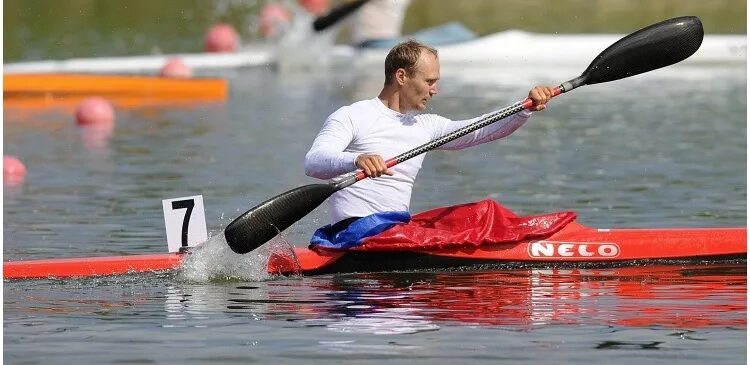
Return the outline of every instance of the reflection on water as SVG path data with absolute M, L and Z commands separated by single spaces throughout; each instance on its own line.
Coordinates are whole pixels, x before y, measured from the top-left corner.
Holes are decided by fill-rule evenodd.
M 743 354 L 746 337 L 746 264 L 632 267 L 604 269 L 528 269 L 464 272 L 408 272 L 272 278 L 254 282 L 220 281 L 198 284 L 173 275 L 146 275 L 70 280 L 7 281 L 4 286 L 4 336 L 7 361 L 44 362 L 52 356 L 66 356 L 82 363 L 124 362 L 190 362 L 197 353 L 202 360 L 214 355 L 245 362 L 266 358 L 303 358 L 309 363 L 329 363 L 359 357 L 366 359 L 385 356 L 406 364 L 417 358 L 430 362 L 459 361 L 495 363 L 508 358 L 539 364 L 559 355 L 559 363 L 579 363 L 583 358 L 596 363 L 630 364 L 632 351 L 657 350 L 673 362 L 676 350 L 687 364 L 734 363 Z M 56 346 L 38 347 L 39 342 L 55 341 Z M 601 349 L 627 352 L 600 353 Z M 191 351 L 174 351 L 175 347 Z
M 262 319 L 294 321 L 309 327 L 321 327 L 340 332 L 383 334 L 402 334 L 436 330 L 445 325 L 499 326 L 527 330 L 549 325 L 599 325 L 693 329 L 709 327 L 731 327 L 744 328 L 746 324 L 746 268 L 744 264 L 729 264 L 722 266 L 654 266 L 601 269 L 531 269 L 485 272 L 438 272 L 356 274 L 280 280 L 249 286 L 245 284 L 234 286 L 221 293 L 203 286 L 172 286 L 165 306 L 170 313 L 186 313 L 217 310 L 222 307 L 230 313 L 250 314 Z

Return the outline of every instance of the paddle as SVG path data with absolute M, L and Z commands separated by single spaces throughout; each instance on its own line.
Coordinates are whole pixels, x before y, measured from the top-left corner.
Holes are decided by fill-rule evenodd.
M 612 81 L 636 75 L 670 65 L 682 61 L 697 51 L 703 40 L 703 27 L 698 17 L 689 16 L 670 19 L 652 25 L 637 31 L 619 40 L 600 53 L 580 76 L 562 84 L 555 89 L 554 96 L 570 91 L 580 86 Z M 227 226 L 224 233 L 228 244 L 234 252 L 242 254 L 249 252 L 260 246 L 300 219 L 308 214 L 335 192 L 366 178 L 365 172 L 360 170 L 339 177 L 326 184 L 312 184 L 303 186 L 281 194 L 266 201 L 244 213 Z M 527 98 L 465 127 L 386 161 L 388 168 L 395 165 L 533 106 L 533 101 Z
M 341 20 L 357 10 L 370 0 L 355 0 L 338 6 L 334 8 L 326 15 L 318 17 L 313 23 L 313 31 L 319 32 L 324 30 L 337 23 Z

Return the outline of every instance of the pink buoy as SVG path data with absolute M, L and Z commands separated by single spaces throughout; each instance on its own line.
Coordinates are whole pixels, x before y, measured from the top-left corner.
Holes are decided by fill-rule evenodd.
M 92 125 L 81 129 L 81 140 L 86 149 L 92 152 L 97 153 L 106 152 L 109 146 L 109 142 L 114 132 L 114 124 L 104 125 Z
M 13 156 L 9 155 L 4 155 L 3 164 L 3 173 L 4 183 L 11 186 L 20 185 L 24 181 L 27 170 L 25 166 L 21 160 Z
M 265 38 L 272 38 L 280 35 L 283 28 L 289 24 L 291 20 L 291 15 L 289 10 L 285 7 L 277 3 L 267 3 L 261 10 L 259 17 L 259 24 L 261 35 Z
M 299 2 L 302 6 L 304 8 L 310 13 L 314 15 L 318 16 L 322 15 L 328 11 L 330 5 L 328 0 L 299 0 Z
M 205 51 L 210 52 L 216 52 L 220 53 L 225 52 L 234 52 L 238 49 L 239 43 L 239 36 L 235 30 L 230 24 L 220 23 L 211 27 L 205 35 L 204 42 Z
M 95 96 L 84 99 L 76 108 L 75 115 L 77 124 L 81 126 L 96 125 L 109 125 L 114 123 L 115 116 L 114 109 L 108 101 L 101 97 Z
M 175 78 L 191 78 L 193 74 L 192 69 L 183 62 L 182 59 L 176 57 L 168 60 L 165 65 L 161 68 L 160 72 L 160 76 L 164 77 Z

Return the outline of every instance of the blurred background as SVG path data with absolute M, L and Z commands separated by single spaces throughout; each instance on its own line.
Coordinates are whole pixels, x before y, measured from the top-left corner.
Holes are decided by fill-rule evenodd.
M 224 21 L 234 26 L 244 43 L 260 39 L 258 10 L 271 1 L 203 0 L 160 1 L 144 0 L 117 1 L 95 0 L 5 0 L 4 5 L 4 62 L 10 62 L 79 57 L 112 56 L 170 53 L 202 52 L 202 36 L 210 25 Z M 485 35 L 509 29 L 516 29 L 544 33 L 614 33 L 625 34 L 646 25 L 671 17 L 694 14 L 701 18 L 707 34 L 746 34 L 747 3 L 741 0 L 556 0 L 473 0 L 463 1 L 441 0 L 413 0 L 408 8 L 403 28 L 405 34 L 454 20 L 459 20 L 478 35 Z M 340 42 L 347 42 L 349 31 L 345 25 L 338 36 Z M 331 1 L 332 7 L 344 1 Z

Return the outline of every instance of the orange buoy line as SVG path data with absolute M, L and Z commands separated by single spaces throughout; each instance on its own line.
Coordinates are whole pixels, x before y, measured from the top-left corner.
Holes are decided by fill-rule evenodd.
M 124 75 L 67 74 L 63 73 L 53 74 L 40 73 L 38 74 L 3 74 L 3 81 L 4 99 L 15 98 L 28 98 L 32 97 L 47 98 L 52 94 L 56 97 L 90 95 L 98 95 L 107 97 L 114 96 L 138 95 L 143 97 L 177 99 L 224 100 L 227 96 L 227 80 L 218 78 L 177 78 L 146 76 Z
M 67 95 L 51 94 L 45 97 L 34 96 L 30 97 L 7 97 L 3 100 L 5 108 L 15 109 L 15 112 L 26 113 L 31 113 L 41 111 L 45 111 L 51 108 L 61 109 L 68 112 L 75 113 L 76 107 L 91 95 Z M 148 107 L 163 106 L 167 105 L 171 107 L 185 108 L 192 107 L 199 103 L 224 103 L 225 99 L 206 98 L 194 97 L 196 98 L 173 97 L 153 97 L 130 94 L 122 94 L 120 95 L 107 95 L 106 98 L 113 106 L 119 109 L 134 109 Z

